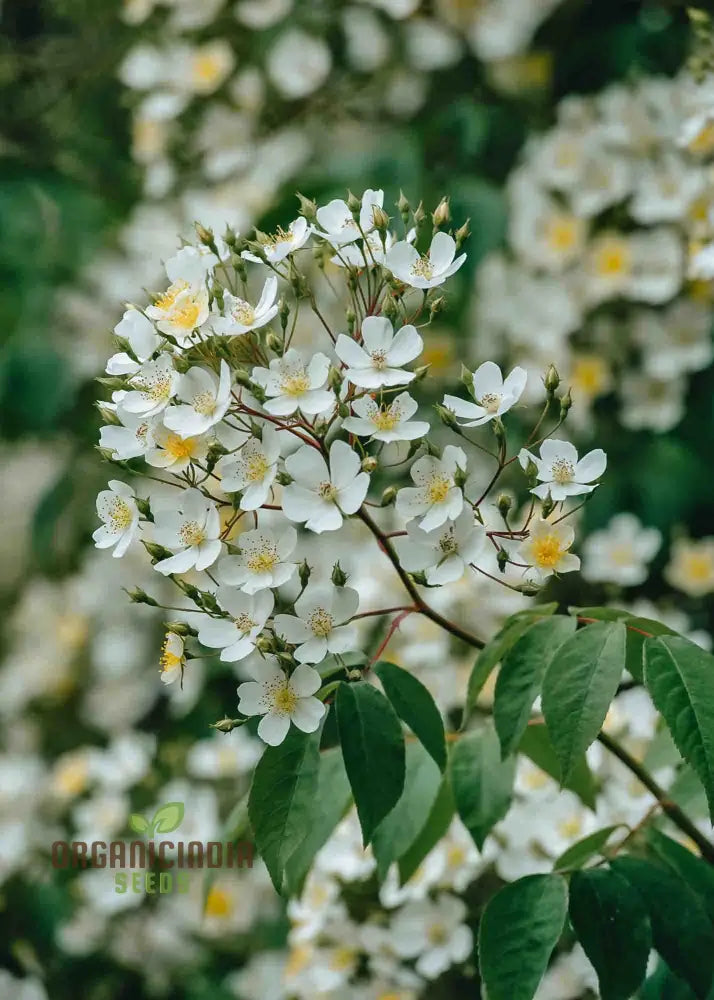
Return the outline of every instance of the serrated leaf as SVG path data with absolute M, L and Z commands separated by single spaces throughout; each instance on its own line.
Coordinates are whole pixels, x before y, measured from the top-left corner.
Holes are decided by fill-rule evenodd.
M 655 827 L 649 827 L 646 833 L 647 845 L 654 856 L 680 875 L 699 897 L 710 919 L 714 925 L 714 868 L 680 843 L 667 836 Z
M 420 743 L 413 742 L 406 745 L 406 766 L 404 790 L 398 802 L 375 830 L 372 840 L 372 847 L 377 863 L 379 879 L 384 880 L 391 864 L 399 859 L 410 847 L 418 835 L 435 801 L 441 781 L 441 773 L 436 763 Z
M 129 827 L 135 832 L 142 835 L 149 830 L 149 823 L 144 817 L 139 814 L 131 814 L 129 818 Z
M 407 671 L 387 661 L 379 661 L 373 669 L 381 681 L 386 694 L 397 714 L 410 728 L 439 767 L 443 771 L 446 765 L 446 744 L 442 717 L 429 691 L 419 680 Z
M 553 865 L 553 870 L 562 872 L 567 870 L 578 869 L 595 856 L 601 855 L 602 850 L 610 839 L 613 833 L 619 829 L 628 829 L 622 824 L 615 824 L 596 831 L 567 848 L 556 860 Z
M 547 967 L 551 955 L 561 935 L 566 917 L 568 894 L 566 881 L 559 874 L 530 875 L 506 886 L 489 901 L 485 908 L 480 922 L 478 947 L 480 972 L 490 1000 L 532 1000 Z
M 671 635 L 678 635 L 675 631 L 662 623 L 654 620 L 634 615 L 623 609 L 608 607 L 577 607 L 568 609 L 571 614 L 585 619 L 590 618 L 599 621 L 621 621 L 627 628 L 626 649 L 626 668 L 633 677 L 639 681 L 643 681 L 643 644 L 648 636 Z
M 450 775 L 455 804 L 461 819 L 480 850 L 491 828 L 507 813 L 511 801 L 515 767 L 514 759 L 502 760 L 497 736 L 492 727 L 485 725 L 482 729 L 468 732 L 455 744 L 450 763 Z
M 448 775 L 442 777 L 438 793 L 425 822 L 417 837 L 408 849 L 399 859 L 398 864 L 400 880 L 400 884 L 404 885 L 418 869 L 422 862 L 446 833 L 450 826 L 455 812 L 455 805 Z
M 562 780 L 560 765 L 545 724 L 530 724 L 526 729 L 519 745 L 519 751 L 527 756 L 539 767 L 565 788 L 576 794 L 587 807 L 594 811 L 596 807 L 596 784 L 584 753 L 578 758 L 567 780 Z
M 504 657 L 496 682 L 494 700 L 494 721 L 501 745 L 501 753 L 504 758 L 515 751 L 526 727 L 535 699 L 539 694 L 545 672 L 562 643 L 575 632 L 578 623 L 571 617 L 560 616 L 535 622 L 516 642 Z
M 645 683 L 656 707 L 663 717 L 682 756 L 694 769 L 706 791 L 710 815 L 714 820 L 714 657 L 690 641 L 681 637 L 664 636 L 645 640 L 644 649 L 644 669 Z
M 336 715 L 343 757 L 359 816 L 365 847 L 370 841 L 375 829 L 398 801 L 403 791 L 405 778 L 405 746 L 400 722 L 389 701 L 375 688 L 363 681 L 340 684 L 336 699 Z
M 628 856 L 616 858 L 611 864 L 612 869 L 628 881 L 640 895 L 649 915 L 654 946 L 670 968 L 687 982 L 699 1000 L 706 1000 L 714 974 L 714 930 L 698 897 L 681 878 L 665 868 L 643 859 Z
M 544 715 L 549 734 L 560 763 L 563 780 L 568 779 L 577 760 L 596 738 L 615 694 L 625 666 L 626 629 L 622 622 L 603 623 L 586 626 L 564 642 L 549 665 L 543 680 L 542 701 Z
M 286 891 L 285 871 L 290 859 L 300 846 L 310 828 L 318 789 L 320 731 L 310 734 L 305 734 L 292 726 L 281 745 L 267 747 L 256 768 L 250 792 L 248 808 L 257 848 L 266 865 L 276 890 L 282 894 Z
M 346 812 L 351 801 L 351 792 L 342 757 L 339 747 L 321 751 L 318 770 L 317 790 L 308 828 L 304 832 L 304 838 L 285 864 L 285 889 L 287 894 L 293 896 L 299 894 L 307 874 L 316 854 L 328 839 Z
M 480 652 L 469 677 L 466 701 L 461 724 L 461 729 L 465 725 L 483 687 L 492 671 L 515 642 L 537 621 L 554 613 L 557 608 L 557 602 L 528 608 L 509 617 L 494 637 Z
M 569 915 L 575 932 L 598 976 L 599 989 L 602 1000 L 628 1000 L 645 979 L 652 938 L 648 913 L 641 898 L 628 881 L 613 871 L 603 868 L 574 872 L 570 881 Z
M 177 829 L 184 817 L 184 804 L 181 802 L 170 802 L 159 807 L 153 817 L 151 826 L 154 833 L 158 833 L 163 834 L 172 832 Z

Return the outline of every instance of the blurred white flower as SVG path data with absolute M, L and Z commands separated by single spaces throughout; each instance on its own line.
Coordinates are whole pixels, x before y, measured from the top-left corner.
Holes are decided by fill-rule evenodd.
M 610 582 L 625 586 L 637 586 L 647 579 L 649 562 L 653 559 L 659 550 L 662 540 L 660 532 L 654 528 L 644 528 L 638 518 L 628 513 L 620 513 L 612 518 L 606 530 L 598 531 L 589 535 L 584 542 L 582 574 L 585 579 L 594 582 Z

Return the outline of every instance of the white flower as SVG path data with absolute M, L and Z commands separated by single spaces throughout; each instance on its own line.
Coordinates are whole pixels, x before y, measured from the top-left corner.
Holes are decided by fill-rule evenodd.
M 175 370 L 171 356 L 167 354 L 161 354 L 157 359 L 144 365 L 129 381 L 132 389 L 125 394 L 119 404 L 119 411 L 149 417 L 159 413 L 166 408 L 177 389 L 179 376 Z
M 165 637 L 159 662 L 161 670 L 160 678 L 163 684 L 171 684 L 182 676 L 185 664 L 184 657 L 184 642 L 180 636 L 172 632 L 168 632 Z
M 471 930 L 464 922 L 466 915 L 466 905 L 462 900 L 443 892 L 436 900 L 423 899 L 410 902 L 397 912 L 390 926 L 390 941 L 395 952 L 402 958 L 417 958 L 416 971 L 428 979 L 435 979 L 453 965 L 464 961 L 470 956 L 473 946 L 473 936 Z
M 275 233 L 267 237 L 267 241 L 262 243 L 262 248 L 266 258 L 272 264 L 279 263 L 293 252 L 303 247 L 311 235 L 311 231 L 306 219 L 301 216 L 289 224 L 287 232 L 279 226 Z M 253 262 L 262 263 L 261 258 L 248 251 L 243 251 L 241 256 Z
M 352 402 L 352 409 L 358 416 L 351 416 L 343 420 L 343 429 L 359 436 L 369 436 L 376 440 L 388 442 L 412 440 L 425 436 L 431 427 L 427 421 L 409 421 L 418 408 L 418 403 L 404 391 L 392 401 L 381 405 L 368 395 Z
M 184 403 L 172 407 L 164 413 L 164 423 L 168 429 L 173 431 L 185 438 L 201 435 L 221 421 L 230 404 L 231 392 L 231 372 L 226 362 L 221 360 L 219 377 L 206 368 L 194 367 L 184 374 L 180 375 L 177 386 L 177 395 Z
M 396 242 L 395 236 L 390 232 L 384 233 L 384 244 L 381 232 L 373 231 L 360 244 L 354 243 L 340 246 L 334 256 L 330 258 L 332 264 L 338 267 L 350 266 L 358 269 L 371 268 L 377 265 L 384 266 L 386 258 L 386 254 Z M 416 237 L 416 232 L 413 228 L 407 235 L 407 241 L 411 243 Z
M 714 536 L 698 539 L 678 538 L 671 544 L 670 561 L 664 571 L 665 578 L 670 585 L 690 596 L 701 597 L 714 591 Z
M 198 247 L 190 245 L 185 245 L 175 255 L 167 260 L 165 266 L 166 272 L 170 282 L 186 281 L 189 285 L 198 286 L 204 284 L 208 276 L 220 259 L 206 246 L 202 245 Z M 216 237 L 216 245 L 222 259 L 228 256 L 230 252 L 227 246 L 220 237 Z
M 199 571 L 204 570 L 215 562 L 221 550 L 219 514 L 214 503 L 203 496 L 199 490 L 191 488 L 182 493 L 175 508 L 160 509 L 155 512 L 154 540 L 177 554 L 155 564 L 155 569 L 163 574 L 184 573 L 194 567 Z
M 414 373 L 402 371 L 400 367 L 415 359 L 423 350 L 423 340 L 413 325 L 403 326 L 395 335 L 390 320 L 384 317 L 368 317 L 363 320 L 361 331 L 363 346 L 344 334 L 338 336 L 335 346 L 335 353 L 347 367 L 344 375 L 352 384 L 369 389 L 406 384 L 414 378 Z
M 656 555 L 661 545 L 661 534 L 656 528 L 644 528 L 638 518 L 629 513 L 620 513 L 612 518 L 606 530 L 595 532 L 588 537 L 583 546 L 583 563 L 582 574 L 585 579 L 592 582 L 611 582 L 626 586 L 636 586 L 647 580 L 648 564 Z
M 417 460 L 411 468 L 411 476 L 417 487 L 404 487 L 397 493 L 396 506 L 397 513 L 406 520 L 422 516 L 420 526 L 426 532 L 441 525 L 448 519 L 455 520 L 461 512 L 463 505 L 463 496 L 461 488 L 455 484 L 456 470 L 465 471 L 467 462 L 465 454 L 461 448 L 450 445 L 445 448 L 441 459 L 431 456 L 425 456 Z
M 302 663 L 319 663 L 330 653 L 343 653 L 356 649 L 357 633 L 356 627 L 345 624 L 356 614 L 359 604 L 358 592 L 348 587 L 309 585 L 295 603 L 295 615 L 276 615 L 274 625 L 276 634 L 297 647 L 294 653 L 295 659 Z
M 124 352 L 117 353 L 110 358 L 106 366 L 106 372 L 111 375 L 133 374 L 139 370 L 140 364 L 146 362 L 157 348 L 160 339 L 151 321 L 137 309 L 130 306 L 124 313 L 122 319 L 114 328 L 114 333 L 119 337 L 126 339 L 139 363 Z
M 450 395 L 444 396 L 444 405 L 454 412 L 455 416 L 464 421 L 463 426 L 468 427 L 480 426 L 507 412 L 520 398 L 526 386 L 527 372 L 516 366 L 504 380 L 499 366 L 489 361 L 484 363 L 472 374 L 472 391 L 475 403 Z
M 303 732 L 310 733 L 317 729 L 325 712 L 325 705 L 313 696 L 321 687 L 321 678 L 316 669 L 300 663 L 288 679 L 275 657 L 258 660 L 252 667 L 253 680 L 238 686 L 239 711 L 248 716 L 264 715 L 258 727 L 258 736 L 273 747 L 282 743 L 287 735 L 291 722 Z
M 266 279 L 259 301 L 256 306 L 251 306 L 249 302 L 233 295 L 229 291 L 224 292 L 224 315 L 218 317 L 213 323 L 213 329 L 217 334 L 229 336 L 236 335 L 241 335 L 264 326 L 272 320 L 279 310 L 275 300 L 277 294 L 278 284 L 276 276 L 272 275 Z
M 332 63 L 332 58 L 330 49 L 323 39 L 300 29 L 290 27 L 280 35 L 267 52 L 266 67 L 270 80 L 284 97 L 293 100 L 301 99 L 311 94 L 321 86 L 329 75 Z
M 145 455 L 153 445 L 153 438 L 156 421 L 152 418 L 147 419 L 140 416 L 118 410 L 117 415 L 123 424 L 119 426 L 113 424 L 104 426 L 100 430 L 100 447 L 109 450 L 113 459 L 124 460 Z
M 186 470 L 194 459 L 200 461 L 206 458 L 209 446 L 208 440 L 203 436 L 189 437 L 183 437 L 159 424 L 153 428 L 152 436 L 153 440 L 152 446 L 146 450 L 145 458 L 147 463 L 153 467 L 170 469 L 173 473 L 178 474 Z
M 232 616 L 232 620 L 209 617 L 204 619 L 199 629 L 198 640 L 205 646 L 222 649 L 220 660 L 227 662 L 234 662 L 242 659 L 253 651 L 257 640 L 273 610 L 274 602 L 273 593 L 269 590 L 264 590 L 255 595 L 245 594 L 226 586 L 219 586 L 216 595 L 219 605 Z
M 385 265 L 398 279 L 414 288 L 429 289 L 440 285 L 460 268 L 466 259 L 465 253 L 455 259 L 456 244 L 453 238 L 444 232 L 437 232 L 433 238 L 428 252 L 422 256 L 408 241 L 401 241 L 395 244 L 386 255 Z
M 398 537 L 394 542 L 402 567 L 409 572 L 426 571 L 426 580 L 431 586 L 450 583 L 460 579 L 466 567 L 476 561 L 483 549 L 487 537 L 484 526 L 475 523 L 472 508 L 466 507 L 457 518 L 429 531 L 425 531 L 411 521 L 407 527 L 408 538 Z
M 133 489 L 122 481 L 110 480 L 109 489 L 99 492 L 96 502 L 97 513 L 103 524 L 93 532 L 94 545 L 100 549 L 114 547 L 113 556 L 117 558 L 123 556 L 135 535 L 139 525 L 139 513 Z
M 375 227 L 373 214 L 375 207 L 382 208 L 384 196 L 383 190 L 366 189 L 361 199 L 359 218 L 359 225 L 354 219 L 352 213 L 346 202 L 341 199 L 336 199 L 317 209 L 317 220 L 323 231 L 313 226 L 313 232 L 338 248 L 344 244 L 350 243 L 370 233 Z
M 305 527 L 317 533 L 340 529 L 343 519 L 343 514 L 352 515 L 358 510 L 365 498 L 369 484 L 369 475 L 361 470 L 360 457 L 343 441 L 334 441 L 329 450 L 329 468 L 320 452 L 312 446 L 304 445 L 286 459 L 285 468 L 295 481 L 283 490 L 282 505 L 285 515 L 292 521 L 305 522 Z
M 172 282 L 166 292 L 156 298 L 155 302 L 146 308 L 146 315 L 155 322 L 161 332 L 175 337 L 181 347 L 189 343 L 194 331 L 205 323 L 209 316 L 209 295 L 205 285 L 194 285 L 181 278 Z
M 269 398 L 264 405 L 265 410 L 273 415 L 286 416 L 292 414 L 299 408 L 304 414 L 313 415 L 324 411 L 334 404 L 334 393 L 325 387 L 330 367 L 329 359 L 323 353 L 316 353 L 306 365 L 299 352 L 291 348 L 282 357 L 271 360 L 269 368 L 255 367 L 252 374 L 253 381 L 262 386 Z
M 239 506 L 241 510 L 256 510 L 266 503 L 277 472 L 277 465 L 280 454 L 280 434 L 272 428 L 264 427 L 262 431 L 262 439 L 250 438 L 241 446 L 238 452 L 223 456 L 216 465 L 216 472 L 221 478 L 221 488 L 227 493 L 243 491 Z
M 563 523 L 551 523 L 541 518 L 531 525 L 529 537 L 522 542 L 517 551 L 519 560 L 525 562 L 535 570 L 537 577 L 543 579 L 554 573 L 570 572 L 580 568 L 580 559 L 569 552 L 574 539 L 574 531 L 572 527 Z
M 597 484 L 589 485 L 604 473 L 607 462 L 605 452 L 601 449 L 593 449 L 580 460 L 576 449 L 570 442 L 547 438 L 541 445 L 539 459 L 524 448 L 519 454 L 519 463 L 525 470 L 529 461 L 533 461 L 537 468 L 537 478 L 542 482 L 530 491 L 542 500 L 550 493 L 552 500 L 556 502 L 563 500 L 570 496 L 577 496 L 592 492 Z
M 218 565 L 218 577 L 221 582 L 230 586 L 236 586 L 248 594 L 253 594 L 260 590 L 279 587 L 288 581 L 296 569 L 296 564 L 286 561 L 294 550 L 297 542 L 297 532 L 290 525 L 278 534 L 259 528 L 241 534 L 238 540 L 240 555 L 225 556 Z

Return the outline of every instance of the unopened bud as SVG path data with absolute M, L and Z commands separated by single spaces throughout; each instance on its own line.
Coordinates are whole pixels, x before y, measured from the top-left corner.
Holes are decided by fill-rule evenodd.
M 443 295 L 431 301 L 429 309 L 431 318 L 435 317 L 437 315 L 442 312 L 446 304 L 446 300 Z
M 348 580 L 348 575 L 341 569 L 339 562 L 334 564 L 331 576 L 332 583 L 338 587 L 344 587 Z
M 227 717 L 219 721 L 210 725 L 211 728 L 223 733 L 230 733 L 236 728 L 240 727 L 248 721 L 247 719 L 231 719 Z
M 408 200 L 400 189 L 399 200 L 398 198 L 397 207 L 400 214 L 405 225 L 407 224 L 410 210 L 410 205 Z
M 286 328 L 290 312 L 290 307 L 289 302 L 282 295 L 278 303 L 278 314 L 283 333 L 285 333 Z
M 166 633 L 173 633 L 182 637 L 186 637 L 190 636 L 195 637 L 198 635 L 198 631 L 186 623 L 173 621 L 165 624 Z
M 454 237 L 456 245 L 456 250 L 459 251 L 471 234 L 469 223 L 470 221 L 468 218 L 465 223 L 455 232 Z
M 565 394 L 560 399 L 560 420 L 564 419 L 572 406 L 571 390 L 569 388 Z
M 303 589 L 307 586 L 311 575 L 311 568 L 305 558 L 298 568 L 298 574 L 301 585 Z
M 421 227 L 426 220 L 427 216 L 422 203 L 421 200 L 419 204 L 413 214 L 414 223 L 417 228 Z
M 228 451 L 224 446 L 216 442 L 209 447 L 206 457 L 206 467 L 209 473 L 213 471 L 220 458 L 229 453 Z
M 223 240 L 230 249 L 235 250 L 238 244 L 239 234 L 231 227 L 227 225 L 223 236 Z
M 361 466 L 361 470 L 370 474 L 376 470 L 378 466 L 378 460 L 373 456 L 366 456 L 362 461 Z
M 273 643 L 268 636 L 260 636 L 256 642 L 256 647 L 260 652 L 265 653 L 270 653 L 273 649 Z
M 387 295 L 384 300 L 381 307 L 381 314 L 392 321 L 397 317 L 399 312 L 396 299 L 391 295 Z
M 500 548 L 497 554 L 497 564 L 499 569 L 501 573 L 505 573 L 506 568 L 509 560 L 509 554 L 504 548 Z
M 328 386 L 335 390 L 339 390 L 343 381 L 343 376 L 337 368 L 331 367 L 328 374 Z
M 123 390 L 127 388 L 127 383 L 125 379 L 119 377 L 110 377 L 98 377 L 94 380 L 106 388 L 113 390 Z
M 529 458 L 524 470 L 531 486 L 537 482 L 538 472 L 538 468 L 532 458 Z
M 275 479 L 279 485 L 284 486 L 290 485 L 293 481 L 293 477 L 285 471 L 280 471 L 276 474 Z
M 313 222 L 316 220 L 317 205 L 314 201 L 304 196 L 298 192 L 297 197 L 299 201 L 299 211 L 308 221 Z
M 115 411 L 102 404 L 102 402 L 96 401 L 95 405 L 104 423 L 113 426 L 121 426 L 121 422 Z
M 511 496 L 507 494 L 500 494 L 497 499 L 497 508 L 502 517 L 506 518 L 513 505 L 513 500 Z
M 464 470 L 457 466 L 453 474 L 454 484 L 459 487 L 463 487 L 468 479 L 468 473 Z
M 140 588 L 137 587 L 132 590 L 125 589 L 131 603 L 144 604 L 154 607 L 158 607 L 159 605 L 157 601 Z
M 195 224 L 195 230 L 199 240 L 202 244 L 206 246 L 217 256 L 219 256 L 214 234 L 212 230 L 203 226 L 203 225 L 197 222 Z
M 294 664 L 294 659 L 292 655 L 286 652 L 278 651 L 275 655 L 278 660 L 282 663 L 291 668 Z
M 502 442 L 505 438 L 505 429 L 500 417 L 495 417 L 491 422 L 491 428 L 497 440 Z
M 380 504 L 381 507 L 385 507 L 389 506 L 395 502 L 397 494 L 397 488 L 393 486 L 389 486 L 383 491 Z
M 434 407 L 441 422 L 458 433 L 461 433 L 461 429 L 457 422 L 455 414 L 451 410 L 444 406 L 438 404 Z
M 266 347 L 275 354 L 282 354 L 283 342 L 274 332 L 270 331 L 266 336 Z
M 471 393 L 473 389 L 473 374 L 462 362 L 461 366 L 460 377 L 460 381 Z
M 415 384 L 418 382 L 423 380 L 427 375 L 430 367 L 430 365 L 426 365 L 418 367 L 414 370 L 414 379 L 411 381 Z
M 149 501 L 140 497 L 136 497 L 135 502 L 140 514 L 149 521 L 153 522 L 154 518 L 151 510 Z
M 523 594 L 529 596 L 535 596 L 540 592 L 541 586 L 533 581 L 524 581 L 523 583 L 514 586 L 514 589 Z
M 350 406 L 344 402 L 340 402 L 338 406 L 338 416 L 344 419 L 350 416 Z
M 142 539 L 142 542 L 151 559 L 155 562 L 170 558 L 172 556 L 172 552 L 163 546 L 156 543 L 147 541 Z
M 546 496 L 542 501 L 541 506 L 541 515 L 544 520 L 553 512 L 555 505 L 549 490 Z
M 554 365 L 550 364 L 544 376 L 544 385 L 550 397 L 555 393 L 560 383 L 560 377 L 558 372 Z
M 361 206 L 361 199 L 357 197 L 350 191 L 348 191 L 348 195 L 346 201 L 348 208 L 352 214 L 355 221 L 359 221 Z
M 375 206 L 373 209 L 373 221 L 377 230 L 384 233 L 388 230 L 390 219 L 389 215 L 380 206 Z
M 249 373 L 244 369 L 240 368 L 236 368 L 233 373 L 234 380 L 240 385 L 246 388 L 251 388 L 251 379 Z
M 432 214 L 432 220 L 434 227 L 438 229 L 442 226 L 448 224 L 451 220 L 449 201 L 449 197 L 443 197 L 436 209 Z

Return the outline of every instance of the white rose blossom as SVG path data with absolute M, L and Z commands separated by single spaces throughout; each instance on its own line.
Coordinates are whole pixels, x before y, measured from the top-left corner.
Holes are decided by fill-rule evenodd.
M 402 371 L 402 366 L 414 360 L 423 351 L 423 340 L 412 325 L 403 326 L 395 335 L 390 320 L 383 317 L 366 317 L 361 326 L 362 346 L 343 334 L 338 335 L 334 351 L 346 367 L 344 374 L 346 379 L 361 388 L 374 389 L 385 386 L 405 385 L 414 379 L 414 373 Z
M 228 336 L 241 335 L 261 328 L 271 321 L 277 314 L 279 308 L 275 302 L 278 286 L 277 278 L 272 274 L 266 280 L 257 304 L 253 306 L 247 301 L 233 295 L 229 292 L 224 292 L 224 313 L 213 320 L 212 327 L 217 334 Z
M 314 696 L 321 686 L 321 679 L 318 672 L 305 664 L 299 664 L 288 678 L 275 657 L 255 660 L 250 669 L 253 679 L 238 686 L 239 711 L 248 716 L 263 715 L 258 727 L 258 734 L 262 740 L 272 746 L 281 744 L 287 735 L 291 723 L 304 732 L 315 732 L 325 712 L 325 705 Z
M 154 541 L 176 553 L 172 556 L 155 563 L 155 569 L 165 575 L 186 572 L 190 569 L 204 570 L 217 561 L 221 551 L 219 512 L 213 502 L 206 499 L 198 489 L 191 488 L 183 492 L 176 505 L 177 509 L 157 509 L 153 529 Z
M 351 243 L 358 239 L 371 233 L 375 226 L 373 214 L 375 207 L 382 209 L 384 197 L 384 191 L 367 189 L 360 200 L 359 222 L 355 221 L 350 209 L 344 200 L 336 199 L 324 206 L 317 209 L 317 222 L 322 229 L 313 226 L 313 232 L 336 247 Z
M 397 493 L 396 506 L 397 513 L 406 520 L 421 517 L 420 526 L 425 532 L 443 525 L 447 519 L 455 520 L 461 512 L 463 505 L 463 495 L 461 487 L 456 484 L 457 472 L 465 473 L 467 461 L 464 451 L 457 446 L 447 445 L 440 459 L 429 455 L 419 459 L 411 466 L 411 476 L 416 486 L 403 488 Z
M 417 412 L 418 404 L 407 392 L 403 392 L 390 402 L 378 403 L 368 395 L 354 401 L 351 408 L 356 415 L 345 418 L 342 423 L 344 429 L 359 436 L 368 436 L 376 441 L 390 442 L 414 440 L 425 436 L 431 430 L 427 421 L 413 421 L 409 419 Z
M 427 532 L 412 521 L 407 526 L 407 537 L 395 538 L 395 545 L 402 567 L 409 572 L 426 571 L 426 582 L 432 586 L 447 584 L 459 580 L 468 566 L 476 561 L 483 551 L 487 539 L 485 527 L 476 523 L 470 507 L 466 507 L 457 518 Z
M 294 551 L 297 541 L 297 533 L 292 526 L 286 526 L 280 531 L 270 531 L 259 528 L 243 533 L 239 538 L 240 555 L 227 555 L 218 564 L 218 577 L 221 582 L 230 586 L 238 587 L 247 594 L 254 594 L 263 589 L 280 587 L 290 579 L 295 571 L 296 563 L 286 561 Z
M 445 232 L 437 232 L 433 237 L 429 250 L 422 256 L 410 242 L 402 241 L 395 243 L 386 256 L 385 265 L 397 279 L 414 288 L 421 289 L 430 289 L 441 285 L 462 266 L 466 259 L 466 253 L 456 257 L 456 241 Z
M 137 360 L 125 352 L 117 353 L 110 358 L 106 366 L 106 372 L 111 375 L 133 374 L 139 370 L 142 364 L 149 360 L 160 344 L 160 339 L 154 326 L 148 318 L 139 310 L 130 306 L 124 313 L 122 319 L 114 328 L 114 332 L 117 336 L 127 340 L 131 349 Z
M 184 374 L 179 376 L 176 394 L 183 402 L 170 407 L 164 414 L 164 424 L 170 430 L 174 431 L 181 437 L 195 437 L 205 433 L 222 420 L 230 404 L 231 394 L 231 372 L 225 360 L 221 360 L 219 377 L 206 368 L 194 367 Z
M 326 387 L 330 366 L 327 356 L 318 352 L 306 362 L 301 354 L 291 347 L 282 357 L 271 360 L 269 368 L 257 367 L 253 369 L 253 381 L 262 386 L 268 398 L 263 406 L 268 413 L 280 416 L 289 416 L 299 409 L 306 415 L 314 415 L 325 411 L 334 405 L 335 399 L 333 392 Z
M 273 611 L 274 599 L 271 590 L 263 590 L 253 595 L 243 593 L 225 585 L 220 585 L 215 596 L 219 604 L 231 617 L 227 618 L 206 617 L 199 626 L 198 639 L 204 646 L 221 649 L 220 659 L 225 662 L 233 662 L 246 658 L 255 648 L 256 641 Z
M 158 358 L 145 364 L 129 380 L 130 389 L 122 398 L 119 404 L 119 410 L 144 417 L 151 417 L 165 410 L 177 392 L 179 376 L 175 369 L 171 355 L 161 354 Z
M 216 472 L 221 478 L 221 487 L 226 493 L 241 492 L 240 510 L 257 510 L 266 503 L 277 473 L 281 447 L 279 433 L 266 425 L 262 430 L 261 439 L 251 437 L 235 452 L 222 457 L 216 465 Z
M 463 421 L 463 427 L 480 426 L 502 415 L 513 407 L 519 400 L 525 388 L 527 380 L 527 372 L 519 367 L 515 367 L 504 380 L 500 369 L 494 362 L 484 362 L 472 375 L 472 392 L 475 402 L 466 401 L 452 395 L 445 395 L 443 404 L 454 413 L 458 421 Z
M 537 478 L 542 482 L 530 491 L 542 500 L 550 493 L 552 500 L 556 502 L 564 500 L 568 497 L 588 494 L 596 488 L 597 484 L 590 485 L 604 473 L 607 462 L 605 452 L 601 449 L 594 449 L 579 460 L 577 450 L 570 442 L 552 439 L 545 439 L 540 448 L 540 458 L 534 455 L 526 449 L 522 449 L 518 456 L 522 468 L 526 469 L 530 460 L 534 463 L 537 469 Z
M 124 555 L 139 529 L 139 513 L 133 489 L 122 481 L 110 480 L 109 489 L 100 492 L 97 497 L 96 506 L 98 516 L 103 523 L 92 535 L 97 548 L 113 548 L 113 557 L 118 558 Z
M 329 449 L 329 468 L 319 450 L 305 444 L 285 460 L 285 468 L 294 481 L 283 489 L 282 510 L 291 521 L 304 522 L 306 528 L 317 533 L 339 529 L 343 522 L 343 515 L 353 515 L 364 501 L 369 485 L 369 475 L 362 471 L 359 457 L 344 441 L 335 441 Z
M 356 628 L 347 624 L 357 612 L 359 604 L 359 595 L 354 589 L 347 587 L 309 585 L 295 603 L 295 615 L 276 615 L 274 625 L 276 634 L 297 647 L 294 654 L 297 661 L 303 663 L 319 663 L 329 654 L 347 652 L 356 648 L 357 638 Z

